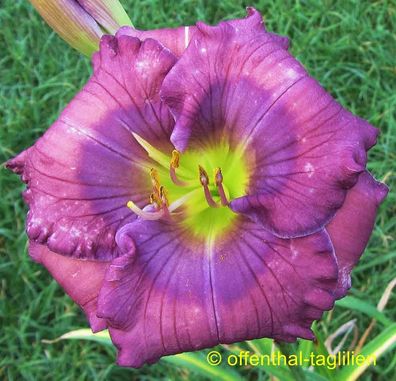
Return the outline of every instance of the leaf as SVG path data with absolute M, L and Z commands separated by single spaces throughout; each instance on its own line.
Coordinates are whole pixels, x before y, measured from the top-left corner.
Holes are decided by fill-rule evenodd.
M 349 321 L 340 326 L 337 330 L 327 337 L 327 338 L 324 343 L 326 347 L 328 352 L 333 355 L 338 353 L 344 346 L 347 339 L 350 334 L 355 328 L 356 331 L 356 319 L 353 319 Z M 335 348 L 333 348 L 333 342 L 340 336 L 342 336 L 341 340 Z
M 324 344 L 325 341 L 316 324 L 312 329 L 316 337 L 316 340 L 313 345 L 314 351 L 315 356 L 322 356 L 326 359 L 329 355 L 329 354 L 325 345 Z M 323 376 L 325 379 L 329 380 L 333 380 L 334 378 L 334 371 L 332 371 L 325 365 L 316 365 L 314 368 L 316 372 Z
M 382 312 L 385 308 L 387 304 L 392 293 L 393 289 L 396 285 L 396 278 L 394 278 L 387 286 L 383 294 L 382 295 L 380 300 L 377 305 L 377 309 Z M 358 343 L 355 349 L 356 352 L 360 352 L 361 348 L 364 344 L 376 323 L 376 319 L 372 319 L 369 325 L 363 334 Z
M 294 381 L 296 380 L 295 376 L 289 367 L 281 361 L 279 364 L 272 364 L 260 366 L 261 369 L 268 374 L 274 376 L 278 379 L 284 381 Z M 274 345 L 272 339 L 265 338 L 245 342 L 251 348 L 259 355 L 271 355 L 272 352 L 282 354 Z M 313 350 L 313 342 L 309 340 L 301 340 L 300 338 L 296 353 L 290 353 L 299 356 L 300 351 L 303 359 L 308 358 Z M 329 381 L 329 378 L 323 376 L 315 372 L 315 369 L 311 370 L 307 369 L 308 365 L 305 361 L 302 365 L 304 375 L 307 381 Z
M 385 262 L 393 260 L 396 256 L 396 252 L 390 252 L 390 253 L 379 256 L 374 257 L 374 259 L 367 263 L 359 265 L 354 269 L 355 274 L 371 268 L 372 267 L 385 263 Z
M 212 380 L 237 381 L 242 381 L 243 379 L 237 372 L 230 367 L 210 365 L 207 360 L 205 356 L 200 353 L 184 353 L 176 355 L 163 357 L 162 360 L 179 367 L 183 367 L 207 377 Z
M 107 330 L 96 333 L 94 333 L 89 329 L 79 329 L 77 330 L 71 331 L 53 340 L 42 340 L 42 342 L 50 344 L 57 342 L 61 340 L 85 340 L 92 341 L 111 346 L 113 346 L 109 334 Z
M 372 355 L 372 361 L 375 357 L 376 360 L 385 353 L 389 351 L 395 347 L 396 343 L 396 322 L 386 329 L 380 334 L 367 344 L 363 348 L 360 354 L 365 356 L 365 358 Z M 355 365 L 347 365 L 342 368 L 337 375 L 337 380 L 344 381 L 352 381 L 357 380 L 360 375 L 367 370 L 367 369 L 373 362 L 366 362 L 361 365 L 353 364 Z
M 163 357 L 161 360 L 177 366 L 186 368 L 192 371 L 200 374 L 213 380 L 236 381 L 242 381 L 242 377 L 233 369 L 229 367 L 210 365 L 203 354 L 197 352 L 195 353 L 184 353 L 176 355 Z M 79 329 L 67 333 L 54 340 L 43 340 L 43 342 L 52 343 L 62 340 L 87 340 L 97 342 L 101 344 L 113 346 L 108 331 L 103 331 L 98 333 L 94 333 L 89 329 Z M 224 358 L 222 363 L 225 363 Z
M 305 376 L 307 381 L 329 381 L 329 378 L 327 378 L 323 376 L 319 375 L 319 374 L 306 369 L 304 369 L 304 374 Z
M 298 346 L 298 353 L 301 353 L 303 358 L 309 358 L 310 354 L 313 350 L 313 342 L 310 340 L 299 339 Z M 308 367 L 308 364 L 303 363 L 305 364 L 301 365 L 305 368 Z
M 352 296 L 348 296 L 343 299 L 337 301 L 336 306 L 353 310 L 361 312 L 375 319 L 381 323 L 386 326 L 390 326 L 393 322 L 382 313 L 383 312 L 378 311 L 376 307 L 370 304 Z
M 261 338 L 263 339 L 259 339 L 248 341 L 246 342 L 248 346 L 249 346 L 258 354 L 265 354 L 270 355 L 272 352 L 274 344 L 273 345 L 273 340 L 268 338 Z
M 261 338 L 263 339 L 258 339 L 245 342 L 258 356 L 269 356 L 273 353 L 275 354 L 279 352 L 275 346 L 274 348 L 274 343 L 273 339 L 265 338 Z M 282 363 L 274 365 L 270 363 L 265 362 L 265 364 L 257 367 L 263 370 L 268 374 L 274 376 L 279 379 L 283 381 L 293 381 L 294 379 L 292 374 L 289 369 L 287 365 Z

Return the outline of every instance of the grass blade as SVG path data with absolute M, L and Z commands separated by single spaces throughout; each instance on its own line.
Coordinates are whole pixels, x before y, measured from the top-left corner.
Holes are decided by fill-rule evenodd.
M 179 367 L 183 367 L 207 377 L 212 380 L 235 381 L 241 381 L 244 379 L 235 371 L 231 367 L 217 366 L 210 365 L 207 361 L 205 356 L 200 353 L 183 353 L 176 355 L 163 357 L 162 360 Z
M 214 366 L 209 364 L 205 356 L 198 352 L 196 353 L 184 353 L 176 355 L 163 357 L 162 360 L 179 367 L 183 367 L 200 374 L 213 380 L 234 381 L 242 381 L 242 377 L 237 372 L 231 368 L 226 368 L 223 366 Z M 53 343 L 62 340 L 85 340 L 94 341 L 106 345 L 112 345 L 108 330 L 97 333 L 92 333 L 91 329 L 79 329 L 67 333 L 54 340 L 46 340 L 45 343 Z
M 367 344 L 363 348 L 360 354 L 365 356 L 366 359 L 368 355 L 374 356 L 371 360 L 378 359 L 382 355 L 390 350 L 395 347 L 396 343 L 396 322 L 386 329 L 380 334 Z M 348 365 L 343 367 L 338 374 L 337 380 L 344 381 L 352 381 L 357 380 L 360 375 L 365 372 L 370 365 L 372 365 L 372 361 L 368 361 L 361 365 Z
M 309 358 L 310 355 L 313 350 L 313 342 L 309 340 L 300 339 L 298 343 L 298 353 L 301 353 L 303 358 Z M 302 364 L 303 367 L 306 368 L 308 367 L 308 364 Z
M 386 326 L 390 326 L 393 322 L 388 318 L 374 306 L 370 304 L 352 296 L 348 296 L 343 299 L 337 301 L 336 306 L 349 309 L 349 310 L 353 310 L 361 312 L 375 319 L 379 322 Z
M 93 333 L 90 329 L 86 328 L 87 329 L 80 329 L 68 332 L 57 338 L 53 340 L 43 340 L 44 343 L 52 344 L 61 340 L 85 340 L 92 341 L 111 346 L 113 345 L 110 338 L 109 334 L 107 330 L 96 333 Z
M 274 346 L 274 339 L 264 338 L 260 339 L 252 340 L 247 342 L 247 345 L 259 356 L 271 356 L 272 352 L 276 353 L 280 351 Z M 288 366 L 282 363 L 274 365 L 270 363 L 266 364 L 262 366 L 260 364 L 260 368 L 264 370 L 268 375 L 273 376 L 281 380 L 288 381 L 292 381 L 294 380 L 293 376 L 288 367 Z

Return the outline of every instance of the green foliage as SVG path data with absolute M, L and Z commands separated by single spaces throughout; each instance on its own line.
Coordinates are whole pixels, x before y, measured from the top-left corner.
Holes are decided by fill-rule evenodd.
M 31 262 L 26 255 L 26 238 L 24 232 L 25 208 L 20 196 L 23 186 L 17 177 L 0 168 L 0 374 L 0 379 L 11 380 L 173 380 L 203 380 L 209 378 L 201 372 L 194 372 L 191 364 L 180 362 L 176 365 L 165 360 L 138 370 L 120 368 L 114 365 L 115 353 L 111 347 L 79 340 L 61 341 L 51 344 L 41 341 L 56 338 L 67 332 L 87 325 L 78 309 L 41 267 Z M 268 29 L 292 37 L 292 51 L 308 69 L 343 105 L 381 129 L 378 145 L 369 152 L 369 168 L 377 178 L 385 181 L 394 190 L 396 186 L 396 63 L 396 5 L 394 0 L 297 1 L 279 0 L 258 0 L 253 5 L 263 13 Z M 2 0 L 0 10 L 0 164 L 32 144 L 56 118 L 59 113 L 88 78 L 90 71 L 89 61 L 70 48 L 51 31 L 26 1 Z M 391 192 L 381 208 L 370 244 L 353 275 L 353 287 L 348 298 L 343 300 L 316 325 L 319 341 L 311 346 L 303 341 L 299 344 L 303 351 L 325 351 L 324 340 L 339 327 L 352 319 L 356 319 L 355 331 L 360 339 L 374 316 L 378 321 L 368 337 L 362 351 L 379 351 L 388 346 L 376 366 L 367 368 L 360 379 L 392 380 L 395 376 L 395 357 L 388 345 L 395 328 L 391 323 L 396 315 L 396 305 L 392 297 L 383 312 L 377 313 L 375 307 L 387 285 L 395 276 L 396 241 L 396 204 L 395 193 Z M 127 1 L 123 3 L 135 26 L 142 29 L 191 24 L 200 19 L 213 24 L 224 18 L 242 17 L 247 2 L 239 0 L 182 0 L 178 2 L 154 0 Z M 243 378 L 250 380 L 268 380 L 270 373 L 282 380 L 290 379 L 288 367 L 242 367 L 226 369 L 237 373 Z M 245 350 L 255 348 L 261 353 L 273 347 L 270 340 L 239 344 Z M 316 369 L 320 379 L 336 379 L 332 370 Z M 350 381 L 356 369 L 349 369 L 338 373 Z M 234 354 L 240 347 L 230 346 L 220 351 Z M 348 349 L 352 339 L 348 339 L 343 349 Z M 305 369 L 311 380 L 312 374 Z
M 396 323 L 392 323 L 380 334 L 362 348 L 360 355 L 370 359 L 362 365 L 354 363 L 342 365 L 337 369 L 329 369 L 325 366 L 321 367 L 314 366 L 311 370 L 304 367 L 298 367 L 288 366 L 280 362 L 275 365 L 268 364 L 264 361 L 258 365 L 265 373 L 283 381 L 304 380 L 321 381 L 326 380 L 353 381 L 360 375 L 365 372 L 372 363 L 376 363 L 381 356 L 396 347 Z M 310 352 L 317 356 L 329 356 L 329 353 L 323 344 L 321 334 L 316 332 L 319 344 L 312 348 L 310 341 L 300 340 L 299 345 L 281 344 L 275 344 L 269 339 L 259 339 L 244 343 L 239 346 L 225 346 L 226 351 L 221 360 L 227 359 L 229 355 L 244 353 L 248 352 L 250 356 L 266 356 L 270 357 L 275 353 L 281 353 L 287 356 L 298 356 L 302 351 L 302 358 L 309 358 Z M 194 375 L 201 374 L 210 380 L 239 381 L 243 378 L 224 361 L 216 366 L 209 362 L 208 358 L 212 352 L 209 352 L 206 357 L 202 352 L 186 353 L 163 357 L 160 361 L 170 363 L 177 367 L 191 370 Z M 109 334 L 105 331 L 95 334 L 89 329 L 79 329 L 65 334 L 49 343 L 53 343 L 62 340 L 81 340 L 92 341 L 112 347 L 112 343 Z M 222 356 L 218 349 L 216 356 Z M 310 351 L 303 353 L 307 348 L 308 346 Z

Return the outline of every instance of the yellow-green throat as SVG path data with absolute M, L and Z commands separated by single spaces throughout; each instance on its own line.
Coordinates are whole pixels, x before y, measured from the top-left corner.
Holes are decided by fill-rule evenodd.
M 239 147 L 232 147 L 226 142 L 220 142 L 216 145 L 208 146 L 203 149 L 188 149 L 182 155 L 174 149 L 170 157 L 154 147 L 137 134 L 133 134 L 138 143 L 145 149 L 149 156 L 155 163 L 148 175 L 151 179 L 153 189 L 149 199 L 151 206 L 148 210 L 139 208 L 133 201 L 129 201 L 127 205 L 131 210 L 142 218 L 149 220 L 168 219 L 183 225 L 197 237 L 215 237 L 228 231 L 237 216 L 229 207 L 229 202 L 234 199 L 245 195 L 249 180 L 249 173 L 243 149 Z

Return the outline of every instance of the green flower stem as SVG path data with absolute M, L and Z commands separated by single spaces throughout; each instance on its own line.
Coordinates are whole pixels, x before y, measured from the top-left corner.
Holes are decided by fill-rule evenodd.
M 293 354 L 295 354 L 295 348 L 293 344 L 291 344 L 283 342 L 276 342 L 276 344 L 280 351 L 288 358 Z M 304 372 L 302 368 L 299 366 L 289 366 L 290 371 L 296 381 L 306 381 L 306 377 Z

